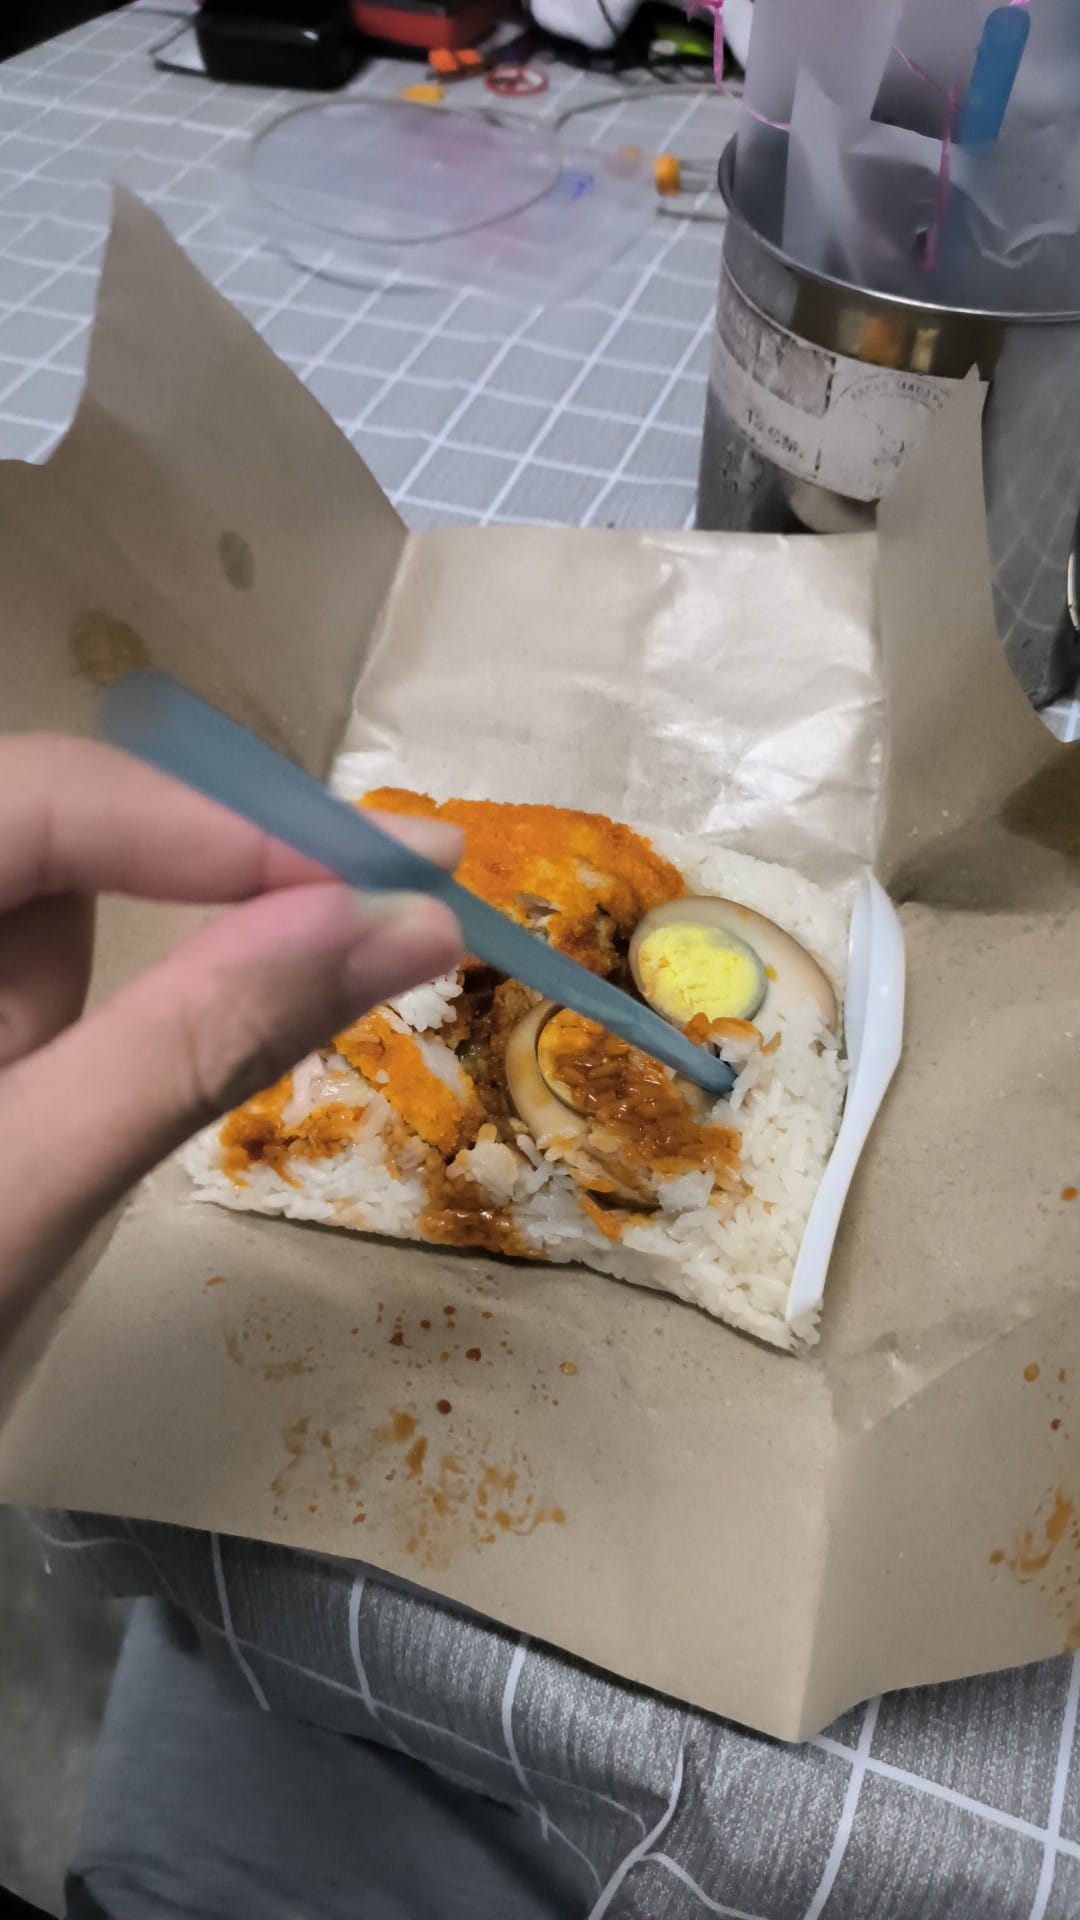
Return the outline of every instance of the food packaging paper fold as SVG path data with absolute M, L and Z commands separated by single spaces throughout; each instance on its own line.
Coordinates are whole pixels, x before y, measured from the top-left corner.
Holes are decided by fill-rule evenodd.
M 133 664 L 164 668 L 323 776 L 342 747 L 364 754 L 374 785 L 587 807 L 642 826 L 702 833 L 843 890 L 874 865 L 900 904 L 909 957 L 906 1053 L 855 1180 L 831 1267 L 820 1348 L 807 1360 L 773 1354 L 673 1300 L 589 1274 L 375 1241 L 196 1205 L 175 1166 L 155 1174 L 86 1249 L 18 1341 L 1 1380 L 0 1497 L 214 1529 L 365 1561 L 636 1681 L 786 1738 L 803 1737 L 870 1692 L 1034 1660 L 1080 1642 L 1080 1415 L 1070 1358 L 1080 1347 L 1080 1207 L 1062 1197 L 1080 1185 L 1078 758 L 1053 740 L 1011 681 L 993 626 L 981 502 L 976 385 L 932 423 L 871 539 L 491 528 L 408 534 L 355 451 L 241 317 L 203 282 L 151 213 L 121 192 L 105 263 L 85 395 L 70 433 L 45 467 L 0 466 L 0 585 L 7 626 L 6 727 L 92 731 L 98 688 Z M 106 903 L 95 992 L 104 993 L 179 936 L 184 915 Z

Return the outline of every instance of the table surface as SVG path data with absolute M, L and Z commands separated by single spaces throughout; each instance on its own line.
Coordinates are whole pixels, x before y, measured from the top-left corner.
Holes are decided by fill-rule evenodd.
M 217 86 L 200 77 L 155 72 L 150 53 L 176 30 L 173 18 L 140 5 L 19 56 L 0 68 L 0 456 L 42 459 L 70 420 L 78 396 L 113 181 L 122 181 L 155 207 L 205 275 L 243 312 L 342 426 L 412 527 L 483 521 L 680 528 L 691 523 L 722 228 L 656 215 L 620 261 L 599 273 L 585 297 L 567 306 L 511 312 L 491 297 L 451 291 L 372 292 L 323 281 L 241 236 L 221 218 L 221 171 L 255 131 L 296 101 L 297 95 Z M 734 106 L 707 87 L 696 97 L 650 82 L 647 93 L 576 120 L 573 135 L 583 145 L 638 144 L 713 164 L 731 129 Z M 550 92 L 512 111 L 547 120 L 569 105 L 612 95 L 612 80 L 552 67 Z M 390 95 L 423 75 L 422 65 L 381 61 L 362 72 L 352 91 Z M 492 103 L 477 80 L 458 84 L 453 102 Z
M 655 216 L 625 256 L 599 273 L 585 297 L 564 307 L 507 316 L 497 302 L 468 292 L 378 293 L 325 282 L 238 236 L 220 216 L 220 170 L 292 97 L 155 72 L 150 52 L 173 31 L 176 9 L 137 5 L 0 66 L 0 456 L 44 459 L 70 420 L 77 403 L 114 180 L 122 180 L 156 208 L 199 267 L 244 313 L 333 415 L 413 527 L 481 521 L 667 527 L 690 525 L 722 229 Z M 889 1856 L 897 1844 L 861 1784 L 913 1795 L 920 1825 L 938 1813 L 960 1823 L 972 1856 L 988 1847 L 986 1893 L 1003 1867 L 995 1848 L 1013 1847 L 1021 1876 L 1001 1912 L 1048 1916 L 1080 1911 L 1080 1831 L 1073 1741 L 1080 1703 L 1080 1665 L 1066 1660 L 1028 1674 L 918 1693 L 861 1710 L 807 1748 L 803 1770 L 830 1757 L 841 1764 L 837 1825 L 817 1894 L 797 1911 L 818 1915 L 859 1854 L 864 1825 Z M 694 98 L 657 88 L 580 120 L 582 142 L 633 142 L 713 162 L 731 129 L 732 102 L 710 93 Z M 553 68 L 551 92 L 518 110 L 548 119 L 568 104 L 612 92 L 612 82 Z M 383 61 L 361 75 L 357 89 L 392 95 L 418 71 Z M 962 1839 L 950 1829 L 934 1856 L 935 1886 Z M 762 1775 L 795 1792 L 779 1749 Z M 1074 738 L 1080 717 L 1072 702 L 1055 717 L 1059 730 Z M 678 1866 L 691 1911 L 702 1889 Z M 707 1841 L 721 1814 L 702 1808 Z M 746 1735 L 715 1729 L 728 1750 Z M 736 1911 L 714 1897 L 711 1912 Z

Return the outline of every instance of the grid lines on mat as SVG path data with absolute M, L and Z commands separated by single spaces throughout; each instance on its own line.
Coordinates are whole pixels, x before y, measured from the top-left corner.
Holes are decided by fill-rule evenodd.
M 53 446 L 73 413 L 88 335 L 92 281 L 108 222 L 111 182 L 121 180 L 154 206 L 197 264 L 307 383 L 365 457 L 407 521 L 417 525 L 491 520 L 684 526 L 692 520 L 708 340 L 719 259 L 720 229 L 656 216 L 622 260 L 602 272 L 581 299 L 562 309 L 507 308 L 493 298 L 461 291 L 345 288 L 259 248 L 220 214 L 219 168 L 235 164 L 247 138 L 291 104 L 286 94 L 216 87 L 202 78 L 155 73 L 149 55 L 177 23 L 139 5 L 15 58 L 0 71 L 0 453 L 39 459 Z M 628 88 L 624 101 L 572 120 L 567 137 L 584 146 L 648 139 L 698 160 L 715 159 L 731 127 L 732 103 L 703 88 L 699 96 Z M 579 70 L 552 67 L 550 93 L 519 111 L 543 121 L 613 88 Z M 360 96 L 391 96 L 416 69 L 381 60 L 353 83 Z

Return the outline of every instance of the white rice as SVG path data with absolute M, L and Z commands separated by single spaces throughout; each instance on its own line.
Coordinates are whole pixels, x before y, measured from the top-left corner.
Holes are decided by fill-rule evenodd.
M 387 1004 L 398 1016 L 405 1026 L 416 1032 L 425 1032 L 439 1028 L 449 1023 L 454 1017 L 454 1003 L 463 990 L 457 974 L 447 974 L 428 984 L 417 987 L 391 999 Z
M 806 1221 L 839 1124 L 846 1077 L 835 1036 L 827 1035 L 817 1011 L 809 1002 L 782 1025 L 776 1051 L 735 1060 L 740 1075 L 725 1111 L 741 1131 L 741 1169 L 751 1192 L 723 1217 L 709 1202 L 713 1182 L 707 1173 L 691 1172 L 659 1185 L 656 1214 L 635 1216 L 617 1242 L 607 1239 L 581 1207 L 578 1188 L 565 1164 L 543 1153 L 523 1127 L 516 1127 L 516 1147 L 482 1139 L 456 1157 L 449 1176 L 471 1178 L 512 1223 L 525 1246 L 554 1262 L 580 1262 L 603 1273 L 671 1293 L 778 1347 L 801 1348 L 816 1341 L 816 1315 L 789 1329 L 782 1314 Z M 391 1165 L 379 1135 L 391 1109 L 382 1095 L 332 1055 L 302 1063 L 294 1074 L 290 1121 L 325 1099 L 348 1100 L 364 1113 L 358 1134 L 346 1150 L 331 1158 L 290 1162 L 291 1185 L 264 1164 L 254 1164 L 239 1187 L 221 1169 L 218 1127 L 205 1130 L 181 1156 L 201 1201 L 413 1239 L 428 1202 L 421 1142 Z M 789 871 L 697 840 L 653 833 L 655 849 L 678 866 L 690 892 L 731 897 L 763 913 L 795 936 L 818 959 L 841 999 L 847 943 L 848 904 Z M 450 975 L 391 1002 L 397 1023 L 419 1035 L 427 1062 L 452 1086 L 460 1073 L 455 1057 L 438 1037 L 461 987 Z M 327 1075 L 340 1070 L 329 1092 Z

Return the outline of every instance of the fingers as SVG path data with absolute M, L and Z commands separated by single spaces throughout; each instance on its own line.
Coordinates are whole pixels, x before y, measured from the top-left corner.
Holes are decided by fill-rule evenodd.
M 0 798 L 5 828 L 0 845 L 0 913 L 42 894 L 116 892 L 147 898 L 207 903 L 248 898 L 262 892 L 325 878 L 323 871 L 231 813 L 126 755 L 93 741 L 46 736 L 16 736 L 0 740 Z M 399 838 L 442 865 L 452 866 L 460 856 L 461 836 L 438 821 L 379 817 Z
M 0 918 L 0 1070 L 51 1039 L 80 1014 L 89 984 L 94 918 L 92 901 L 79 895 L 61 894 L 32 900 Z
M 453 871 L 460 862 L 464 847 L 464 834 L 462 830 L 448 823 L 419 816 L 389 814 L 383 811 L 370 809 L 370 818 L 403 844 L 449 871 Z
M 200 1126 L 270 1082 L 375 1002 L 456 966 L 464 955 L 454 916 L 436 902 L 412 899 L 373 910 L 339 885 L 317 884 L 286 889 L 249 902 L 204 928 L 153 971 L 140 977 L 99 1010 L 0 1076 L 0 1133 L 7 1143 L 0 1164 L 0 1243 L 5 1250 L 8 1290 L 26 1294 L 60 1267 L 91 1224 L 126 1188 Z

